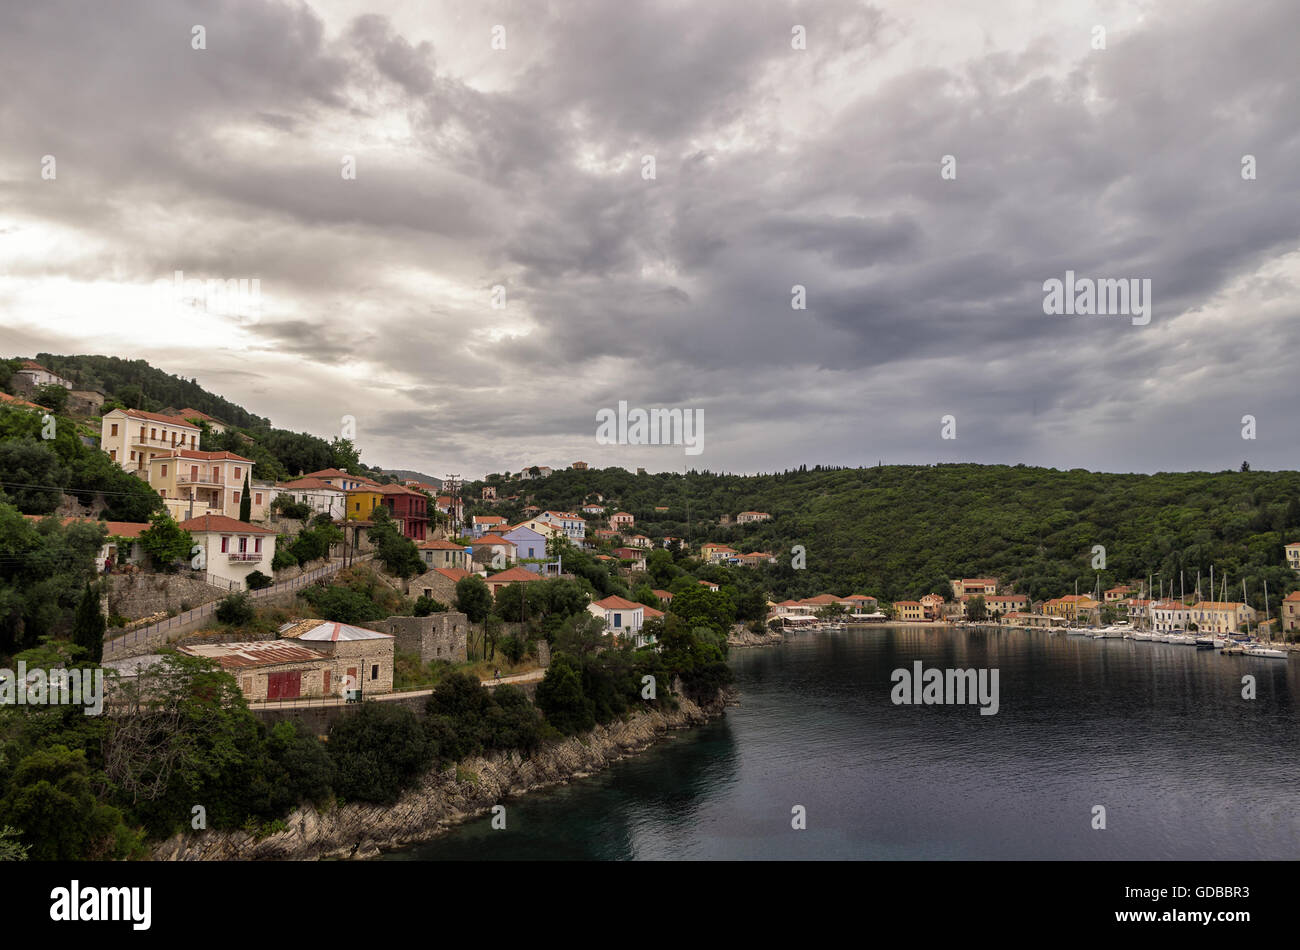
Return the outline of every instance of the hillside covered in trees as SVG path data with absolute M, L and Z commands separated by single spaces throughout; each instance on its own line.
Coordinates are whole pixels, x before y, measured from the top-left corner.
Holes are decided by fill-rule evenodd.
M 313 434 L 274 428 L 267 418 L 258 416 L 223 397 L 205 390 L 196 380 L 177 376 L 151 366 L 148 362 L 101 355 L 58 355 L 38 352 L 35 361 L 72 382 L 77 388 L 104 392 L 106 399 L 100 414 L 119 408 L 159 412 L 167 410 L 197 409 L 233 427 L 219 435 L 204 429 L 201 449 L 218 451 L 228 450 L 249 458 L 255 463 L 257 477 L 282 481 L 302 473 L 334 467 L 386 481 L 393 480 L 362 464 L 352 441 L 336 437 L 329 441 Z M 0 390 L 13 391 L 7 384 L 20 360 L 0 361 Z M 93 420 L 92 429 L 97 433 L 98 420 Z
M 499 498 L 518 493 L 519 501 L 491 508 L 475 505 L 470 510 L 518 513 L 522 505 L 571 510 L 600 494 L 605 505 L 633 513 L 639 533 L 726 542 L 742 552 L 761 550 L 777 555 L 779 564 L 761 569 L 776 597 L 864 593 L 888 600 L 916 598 L 954 577 L 995 576 L 1036 599 L 1092 590 L 1098 578 L 1103 588 L 1157 573 L 1177 590 L 1180 570 L 1190 594 L 1200 568 L 1207 597 L 1209 569 L 1230 580 L 1229 594 L 1239 596 L 1244 575 L 1252 603 L 1262 608 L 1265 578 L 1274 612 L 1280 597 L 1298 585 L 1285 562 L 1283 544 L 1300 539 L 1300 473 L 1259 471 L 1138 475 L 1011 466 L 948 464 L 854 469 L 818 468 L 755 476 L 664 473 L 636 475 L 621 469 L 559 471 L 545 478 L 519 481 L 495 476 L 467 487 L 467 498 L 478 498 L 482 484 L 496 484 Z M 748 510 L 770 512 L 772 520 L 749 525 L 720 525 L 721 517 Z M 795 544 L 806 549 L 806 570 L 790 566 Z M 1105 570 L 1093 571 L 1094 544 L 1105 547 Z

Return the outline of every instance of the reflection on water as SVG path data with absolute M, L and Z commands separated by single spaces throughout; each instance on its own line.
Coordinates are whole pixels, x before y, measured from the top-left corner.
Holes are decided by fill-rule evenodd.
M 507 831 L 494 831 L 485 817 L 387 859 L 548 859 L 1069 858 L 1102 859 L 1292 858 L 1300 856 L 1300 688 L 1299 661 L 1231 657 L 1183 646 L 1032 633 L 876 627 L 833 633 L 804 633 L 781 647 L 732 651 L 742 705 L 705 727 L 682 733 L 591 778 L 507 802 Z M 918 660 L 927 667 L 999 669 L 1000 712 L 981 717 L 977 706 L 894 706 L 890 673 Z M 1258 699 L 1243 700 L 1241 677 L 1256 676 Z M 791 808 L 807 809 L 807 831 L 791 829 Z M 1107 830 L 1091 828 L 1093 805 L 1106 807 Z

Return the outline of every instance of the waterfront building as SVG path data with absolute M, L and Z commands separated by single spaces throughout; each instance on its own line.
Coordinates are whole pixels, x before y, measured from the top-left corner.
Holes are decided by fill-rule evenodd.
M 1244 632 L 1247 624 L 1255 622 L 1256 611 L 1247 604 L 1234 602 L 1199 601 L 1190 608 L 1190 619 L 1197 624 L 1198 633 L 1231 633 Z
M 1296 591 L 1287 595 L 1282 602 L 1281 609 L 1281 628 L 1284 633 L 1294 633 L 1300 629 L 1300 591 Z
M 895 618 L 904 621 L 923 621 L 927 619 L 925 605 L 918 601 L 899 601 L 894 603 Z

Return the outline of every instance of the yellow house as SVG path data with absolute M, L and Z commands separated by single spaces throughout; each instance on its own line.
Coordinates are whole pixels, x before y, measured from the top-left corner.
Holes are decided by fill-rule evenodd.
M 160 494 L 173 517 L 185 518 L 208 514 L 238 518 L 242 499 L 243 484 L 246 476 L 251 479 L 252 461 L 227 451 L 209 452 L 176 449 L 154 455 L 148 461 L 148 483 Z
M 150 470 L 150 458 L 177 449 L 198 450 L 200 429 L 184 419 L 163 414 L 133 410 L 116 409 L 102 416 L 100 446 L 120 468 L 147 478 Z
M 351 520 L 369 520 L 374 509 L 383 505 L 381 492 L 368 487 L 361 487 L 346 491 L 346 501 L 345 518 Z
M 927 619 L 925 605 L 917 601 L 901 601 L 894 603 L 896 619 L 906 621 L 923 621 Z

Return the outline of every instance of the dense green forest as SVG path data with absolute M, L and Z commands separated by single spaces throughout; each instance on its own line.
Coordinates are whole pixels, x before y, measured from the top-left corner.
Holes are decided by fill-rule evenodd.
M 144 360 L 125 360 L 117 357 L 94 355 L 78 355 L 64 356 L 39 352 L 34 360 L 53 372 L 70 380 L 80 389 L 98 390 L 126 407 L 148 411 L 161 411 L 164 407 L 197 409 L 232 425 L 249 428 L 267 428 L 270 424 L 268 419 L 251 414 L 242 407 L 201 387 L 196 380 L 176 376 L 153 367 Z
M 699 472 L 635 475 L 622 469 L 561 470 L 545 478 L 519 481 L 496 477 L 467 485 L 466 498 L 478 498 L 483 484 L 496 484 L 499 496 L 520 494 L 518 502 L 492 507 L 473 505 L 470 512 L 520 514 L 522 504 L 572 511 L 596 494 L 636 517 L 636 531 L 654 537 L 672 536 L 725 542 L 742 551 L 774 552 L 779 564 L 758 569 L 777 599 L 821 593 L 865 593 L 887 600 L 916 598 L 953 577 L 995 576 L 1036 599 L 1092 590 L 1160 573 L 1163 583 L 1184 581 L 1190 594 L 1199 568 L 1207 596 L 1209 570 L 1229 579 L 1229 595 L 1239 596 L 1244 575 L 1252 604 L 1262 608 L 1265 579 L 1274 611 L 1280 597 L 1298 585 L 1285 563 L 1283 543 L 1300 540 L 1300 472 L 1254 472 L 1119 474 L 1013 466 L 948 464 L 851 469 L 822 467 L 751 476 Z M 720 525 L 720 517 L 747 510 L 768 511 L 773 520 L 750 525 Z M 1094 544 L 1105 547 L 1105 570 L 1093 571 Z M 806 550 L 806 569 L 791 567 L 795 545 Z
M 1192 588 L 1199 568 L 1207 596 L 1210 566 L 1239 594 L 1244 576 L 1252 605 L 1263 608 L 1265 580 L 1273 603 L 1297 584 L 1284 562 L 1283 543 L 1300 539 L 1300 473 L 1244 471 L 1142 475 L 967 464 L 852 469 L 820 466 L 755 476 L 723 475 L 707 472 L 634 474 L 624 469 L 560 470 L 547 477 L 525 480 L 497 475 L 464 485 L 468 513 L 497 513 L 518 520 L 525 505 L 572 510 L 601 495 L 610 511 L 620 508 L 635 514 L 639 533 L 725 542 L 743 551 L 766 550 L 778 556 L 778 564 L 756 569 L 776 598 L 809 596 L 819 592 L 866 593 L 888 600 L 916 598 L 956 576 L 994 576 L 1037 599 L 1155 576 Z M 235 451 L 254 459 L 258 477 L 280 479 L 329 466 L 390 481 L 390 477 L 364 466 L 352 442 L 271 428 L 269 421 L 141 360 L 37 354 L 42 364 L 85 385 L 105 389 L 111 400 L 131 399 L 144 408 L 189 405 L 237 426 L 220 437 L 204 431 L 203 447 Z M 772 521 L 743 526 L 721 524 L 722 517 L 746 510 L 769 511 Z M 489 507 L 475 502 L 485 484 L 495 485 L 499 498 L 518 494 L 518 500 Z M 0 468 L 23 464 L 25 473 L 40 467 L 27 444 Z M 1105 569 L 1093 570 L 1095 545 L 1105 547 Z M 797 544 L 805 550 L 805 568 L 791 566 Z M 106 488 L 107 472 L 81 485 Z

